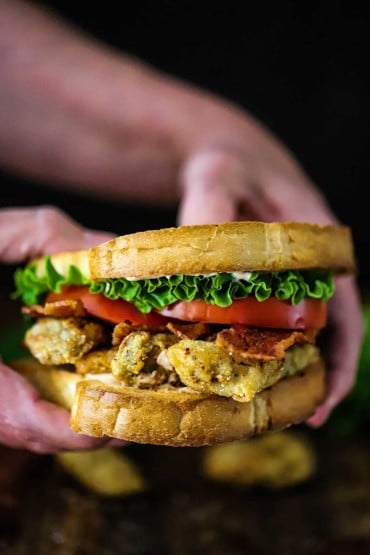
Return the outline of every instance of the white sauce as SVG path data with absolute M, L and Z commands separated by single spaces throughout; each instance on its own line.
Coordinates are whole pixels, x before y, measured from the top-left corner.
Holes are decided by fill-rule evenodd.
M 253 272 L 247 271 L 249 272 L 232 272 L 232 276 L 237 280 L 242 280 L 249 281 L 251 277 L 252 273 Z
M 231 273 L 235 280 L 243 280 L 248 281 L 253 273 L 249 271 L 244 272 L 224 272 L 227 273 Z M 169 278 L 173 276 L 169 275 L 164 275 L 162 276 L 150 276 L 137 278 L 132 276 L 124 276 L 125 279 L 129 281 L 136 281 L 148 279 L 155 279 L 159 277 L 164 277 Z M 201 276 L 205 278 L 219 274 L 216 272 L 212 273 L 204 274 L 205 273 L 189 274 L 185 274 L 191 276 Z

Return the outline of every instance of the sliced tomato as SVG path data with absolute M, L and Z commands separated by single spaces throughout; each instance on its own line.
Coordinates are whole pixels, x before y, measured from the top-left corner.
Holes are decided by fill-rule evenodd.
M 180 301 L 169 306 L 159 312 L 153 311 L 148 314 L 143 314 L 132 304 L 121 299 L 112 300 L 101 294 L 90 293 L 89 288 L 85 286 L 68 286 L 63 288 L 61 293 L 49 293 L 46 300 L 50 302 L 67 299 L 80 299 L 88 313 L 96 317 L 113 323 L 117 323 L 128 320 L 134 325 L 143 324 L 154 326 L 165 325 L 169 319 L 175 319 L 194 322 L 204 322 L 229 325 L 238 324 L 255 327 L 291 329 L 321 328 L 325 326 L 327 318 L 327 302 L 310 299 L 305 299 L 295 306 L 288 301 L 280 301 L 273 297 L 261 302 L 253 297 L 236 300 L 228 307 L 220 307 L 208 304 L 203 301 Z
M 63 288 L 61 293 L 57 293 L 51 292 L 47 297 L 46 302 L 51 302 L 68 299 L 80 299 L 82 302 L 87 312 L 96 317 L 112 323 L 119 323 L 128 320 L 134 325 L 143 324 L 154 326 L 165 325 L 168 319 L 153 311 L 148 314 L 141 313 L 134 305 L 121 299 L 112 300 L 99 293 L 90 293 L 88 286 L 67 286 Z
M 293 305 L 288 301 L 281 301 L 273 297 L 261 302 L 253 297 L 244 299 L 236 300 L 228 307 L 218 307 L 199 300 L 188 302 L 180 301 L 169 306 L 159 313 L 164 316 L 189 321 L 204 322 L 222 324 L 240 324 L 253 327 L 281 328 L 290 329 L 301 329 L 312 328 L 319 329 L 325 326 L 327 317 L 327 302 L 311 299 L 304 299 L 297 305 Z

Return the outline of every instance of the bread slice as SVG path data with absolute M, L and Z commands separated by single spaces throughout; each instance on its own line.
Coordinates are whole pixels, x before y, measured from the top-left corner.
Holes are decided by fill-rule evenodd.
M 124 277 L 139 279 L 178 274 L 206 274 L 215 272 L 258 271 L 277 271 L 318 268 L 330 270 L 337 273 L 345 273 L 354 272 L 355 262 L 350 230 L 347 226 L 323 225 L 291 222 L 279 223 L 247 222 L 231 222 L 217 225 L 184 226 L 137 233 L 118 237 L 89 250 L 90 275 L 93 280 Z
M 110 386 L 96 380 L 82 380 L 77 384 L 76 395 L 71 414 L 71 427 L 76 432 L 98 437 L 108 436 L 134 442 L 173 446 L 199 446 L 231 441 L 250 437 L 263 432 L 281 429 L 304 420 L 310 416 L 319 402 L 323 399 L 325 392 L 324 363 L 319 359 L 302 372 L 278 382 L 270 388 L 259 393 L 249 403 L 242 403 L 223 397 L 198 393 L 189 389 L 161 388 L 154 390 L 146 390 L 122 386 Z
M 278 430 L 300 422 L 309 417 L 325 394 L 324 362 L 320 358 L 298 374 L 282 380 L 258 394 L 249 403 L 239 403 L 229 398 L 199 393 L 187 388 L 159 388 L 155 390 L 146 390 L 118 385 L 109 385 L 101 381 L 88 378 L 54 366 L 43 366 L 30 356 L 12 362 L 11 366 L 32 383 L 44 398 L 71 411 L 71 428 L 77 432 L 98 437 L 108 436 L 134 442 L 173 446 L 201 446 L 248 438 L 267 431 Z
M 356 270 L 354 251 L 350 229 L 345 226 L 322 226 L 315 224 L 291 222 L 279 223 L 247 222 L 233 222 L 215 225 L 184 226 L 136 233 L 118 237 L 91 249 L 52 254 L 50 258 L 56 270 L 62 275 L 66 275 L 71 264 L 76 266 L 86 278 L 97 280 L 124 277 L 140 279 L 165 275 L 247 271 L 278 271 L 317 268 L 327 269 L 337 273 L 351 273 Z M 44 275 L 45 257 L 32 261 L 36 266 L 38 275 Z

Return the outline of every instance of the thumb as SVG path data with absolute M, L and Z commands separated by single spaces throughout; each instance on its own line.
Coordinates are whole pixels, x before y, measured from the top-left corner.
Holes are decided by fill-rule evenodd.
M 0 261 L 7 263 L 16 263 L 42 255 L 71 250 L 81 250 L 89 248 L 98 243 L 106 241 L 112 237 L 109 233 L 87 230 L 57 208 L 45 206 L 46 207 L 6 209 L 0 211 Z
M 84 248 L 88 249 L 95 246 L 99 244 L 110 240 L 116 236 L 112 233 L 88 229 L 84 231 L 82 240 L 84 243 Z
M 63 449 L 91 449 L 102 445 L 107 441 L 78 434 L 72 431 L 69 424 L 70 416 L 66 410 L 41 398 L 38 392 L 25 377 L 0 362 L 0 420 L 2 424 L 0 430 L 0 443 L 16 448 L 28 449 L 41 453 L 53 453 Z
M 220 223 L 237 219 L 237 211 L 238 205 L 237 192 L 245 178 L 245 172 L 239 159 L 234 153 L 228 151 L 214 150 L 204 150 L 194 154 L 187 162 L 182 172 L 181 181 L 183 193 L 179 208 L 178 219 L 179 225 L 188 225 L 212 223 Z

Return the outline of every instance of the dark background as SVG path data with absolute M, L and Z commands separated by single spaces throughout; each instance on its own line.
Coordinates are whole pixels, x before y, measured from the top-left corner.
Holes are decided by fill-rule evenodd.
M 227 97 L 254 113 L 278 135 L 295 154 L 307 172 L 323 190 L 341 220 L 352 227 L 359 261 L 359 282 L 369 290 L 370 264 L 368 259 L 369 223 L 367 193 L 369 161 L 367 153 L 370 118 L 367 87 L 369 15 L 366 9 L 339 2 L 309 2 L 305 10 L 302 2 L 240 2 L 247 12 L 242 14 L 236 3 L 214 3 L 177 1 L 125 2 L 67 2 L 61 0 L 46 3 L 94 35 L 117 47 L 140 57 L 161 69 Z M 42 465 L 39 475 L 21 485 L 15 504 L 7 506 L 5 516 L 0 510 L 0 552 L 9 539 L 16 552 L 44 553 L 64 550 L 95 551 L 94 541 L 106 552 L 134 554 L 225 553 L 319 555 L 369 553 L 369 521 L 370 455 L 368 437 L 331 441 L 324 428 L 311 434 L 319 457 L 318 473 L 312 481 L 291 490 L 272 492 L 242 490 L 200 481 L 197 464 L 190 457 L 197 457 L 200 451 L 157 450 L 151 446 L 139 446 L 146 474 L 155 487 L 148 495 L 115 500 L 94 498 L 91 494 L 65 484 L 67 477 Z M 54 203 L 86 225 L 122 233 L 175 224 L 175 211 L 139 206 L 110 204 L 56 191 L 4 173 L 0 178 L 0 206 Z M 360 397 L 354 396 L 343 416 L 369 416 L 365 387 Z M 363 376 L 367 382 L 368 353 L 364 351 Z
M 185 2 L 164 1 L 125 3 L 66 3 L 61 1 L 43 2 L 86 31 L 114 46 L 137 56 L 159 68 L 232 100 L 249 110 L 271 128 L 294 153 L 312 179 L 323 189 L 332 207 L 342 221 L 352 227 L 359 261 L 359 281 L 366 286 L 370 273 L 367 251 L 368 237 L 368 205 L 364 198 L 368 184 L 369 159 L 367 154 L 369 121 L 368 88 L 367 83 L 369 45 L 367 38 L 370 20 L 368 9 L 342 2 L 319 2 L 307 4 L 307 10 L 302 4 L 293 1 L 270 3 L 229 3 Z M 121 233 L 175 224 L 175 212 L 171 210 L 132 205 L 100 203 L 98 212 L 94 201 L 75 195 L 51 191 L 39 184 L 3 174 L 1 178 L 1 206 L 55 203 L 86 225 Z

